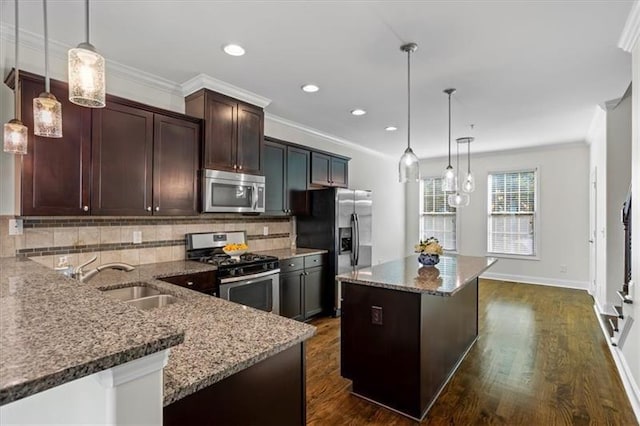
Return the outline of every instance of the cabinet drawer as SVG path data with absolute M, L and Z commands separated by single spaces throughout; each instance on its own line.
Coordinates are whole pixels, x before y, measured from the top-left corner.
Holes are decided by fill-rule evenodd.
M 212 292 L 215 288 L 215 271 L 205 271 L 203 272 L 159 278 L 159 280 L 167 282 L 197 291 L 208 292 Z
M 323 265 L 324 261 L 324 256 L 323 254 L 319 254 L 317 255 L 313 255 L 305 256 L 304 259 L 304 267 L 307 268 Z
M 294 258 L 279 260 L 280 267 L 281 273 L 285 273 L 302 269 L 304 268 L 304 257 L 292 257 Z

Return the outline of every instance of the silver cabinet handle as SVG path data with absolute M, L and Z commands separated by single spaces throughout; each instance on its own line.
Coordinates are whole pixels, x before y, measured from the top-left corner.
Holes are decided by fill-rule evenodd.
M 155 209 L 156 212 L 160 211 L 160 207 L 158 206 L 156 206 Z
M 193 286 L 194 284 L 194 282 L 192 281 L 188 281 L 187 284 L 189 286 Z
M 85 205 L 84 207 L 83 205 L 83 211 L 87 212 L 88 210 L 89 212 L 89 207 Z
M 292 263 L 288 265 L 291 267 L 296 266 L 294 265 L 296 264 Z
M 152 211 L 152 207 L 150 206 L 149 206 L 145 209 L 150 212 Z

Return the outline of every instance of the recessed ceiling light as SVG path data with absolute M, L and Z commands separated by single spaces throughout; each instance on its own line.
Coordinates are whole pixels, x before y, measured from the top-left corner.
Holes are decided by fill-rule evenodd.
M 245 54 L 245 50 L 242 46 L 235 44 L 228 44 L 224 46 L 223 47 L 224 52 L 232 56 L 241 56 Z
M 319 87 L 317 85 L 313 84 L 306 84 L 301 87 L 301 88 L 304 92 L 311 93 L 313 93 L 319 91 Z
M 388 126 L 384 128 L 386 129 L 385 130 L 390 132 L 392 131 L 396 131 L 397 129 L 397 127 L 393 126 Z
M 351 111 L 351 114 L 355 116 L 361 116 L 366 114 L 366 111 L 362 109 L 355 109 Z

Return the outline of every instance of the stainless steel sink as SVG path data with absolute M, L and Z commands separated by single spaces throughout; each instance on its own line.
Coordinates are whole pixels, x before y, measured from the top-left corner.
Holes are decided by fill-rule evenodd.
M 135 285 L 135 286 L 113 289 L 102 290 L 107 296 L 112 297 L 116 299 L 124 301 L 128 301 L 136 299 L 145 298 L 151 296 L 160 295 L 161 292 L 151 287 Z
M 136 307 L 143 310 L 148 310 L 169 305 L 175 303 L 179 299 L 171 295 L 163 294 L 159 294 L 132 300 L 125 301 L 127 303 Z

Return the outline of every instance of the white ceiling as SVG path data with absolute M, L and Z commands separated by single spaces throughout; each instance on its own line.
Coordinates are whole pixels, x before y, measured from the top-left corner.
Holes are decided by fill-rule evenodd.
M 631 80 L 631 57 L 616 46 L 633 1 L 424 1 L 420 2 L 306 1 L 192 1 L 92 0 L 92 42 L 105 57 L 182 84 L 201 72 L 274 100 L 266 111 L 395 157 L 401 153 L 406 143 L 406 55 L 398 49 L 405 42 L 418 42 L 419 49 L 412 57 L 412 145 L 418 157 L 432 157 L 446 154 L 447 120 L 446 86 L 458 88 L 453 101 L 453 138 L 468 135 L 470 123 L 476 123 L 474 151 L 479 152 L 584 140 L 596 105 L 622 95 Z M 83 0 L 49 0 L 49 38 L 70 46 L 83 40 Z M 21 28 L 42 34 L 41 1 L 21 0 Z M 220 48 L 229 41 L 243 45 L 248 53 L 242 57 L 229 57 Z M 2 21 L 13 25 L 13 1 L 2 0 Z M 318 84 L 322 89 L 313 95 L 302 92 L 299 87 L 308 81 Z M 365 108 L 369 114 L 357 118 L 348 113 L 353 108 Z M 400 129 L 393 133 L 383 131 L 390 124 Z

